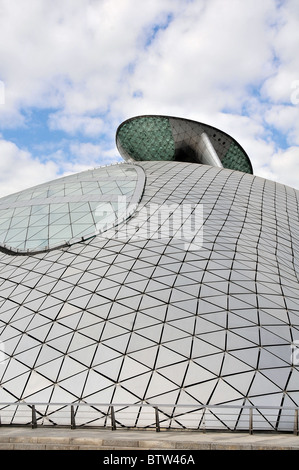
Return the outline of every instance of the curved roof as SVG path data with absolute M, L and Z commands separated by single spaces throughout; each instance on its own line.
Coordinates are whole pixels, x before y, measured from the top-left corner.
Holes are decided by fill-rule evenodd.
M 142 198 L 135 215 L 116 227 L 116 234 L 112 237 L 104 233 L 84 242 L 40 254 L 18 257 L 0 253 L 0 334 L 2 353 L 0 408 L 2 425 L 31 423 L 23 407 L 36 403 L 37 423 L 41 425 L 66 425 L 67 404 L 83 404 L 75 413 L 79 426 L 110 426 L 110 405 L 114 405 L 118 427 L 152 427 L 155 417 L 141 406 L 145 404 L 158 409 L 163 429 L 247 430 L 248 407 L 256 407 L 253 416 L 254 429 L 292 431 L 294 420 L 293 410 L 299 407 L 298 331 L 299 327 L 299 252 L 298 191 L 249 174 L 191 163 L 151 161 L 116 166 L 141 168 L 145 174 L 145 185 Z M 202 219 L 195 211 L 198 204 L 204 207 Z M 176 217 L 175 205 L 181 208 L 181 217 Z
M 207 164 L 253 174 L 252 166 L 248 155 L 238 142 L 225 132 L 206 124 L 182 118 L 156 115 L 144 115 L 130 118 L 122 123 L 118 128 L 116 134 L 116 145 L 123 158 L 127 161 L 151 161 L 155 160 L 170 161 L 180 161 Z

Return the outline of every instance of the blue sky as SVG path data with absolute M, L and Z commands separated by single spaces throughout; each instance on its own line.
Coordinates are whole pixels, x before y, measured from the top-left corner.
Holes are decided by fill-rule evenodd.
M 0 197 L 63 175 L 122 160 L 115 149 L 115 130 L 123 120 L 139 114 L 162 114 L 189 118 L 218 127 L 236 138 L 249 154 L 256 175 L 299 188 L 299 0 L 142 0 L 0 0 Z

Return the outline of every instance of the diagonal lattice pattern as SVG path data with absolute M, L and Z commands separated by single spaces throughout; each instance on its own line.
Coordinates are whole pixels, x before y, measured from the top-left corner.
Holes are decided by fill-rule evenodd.
M 0 259 L 0 331 L 4 357 L 0 366 L 1 378 L 0 403 L 13 403 L 21 400 L 37 403 L 49 403 L 40 408 L 39 423 L 60 423 L 55 418 L 55 403 L 150 403 L 159 405 L 169 427 L 188 427 L 193 407 L 208 404 L 254 405 L 299 406 L 299 369 L 293 362 L 291 346 L 299 337 L 298 254 L 298 192 L 291 188 L 240 172 L 187 163 L 159 162 L 143 162 L 136 165 L 145 171 L 146 181 L 143 197 L 135 214 L 125 223 L 119 224 L 112 238 L 108 232 L 89 240 L 49 252 L 19 256 L 2 253 Z M 174 236 L 145 238 L 141 229 L 149 222 L 146 210 L 151 204 L 199 204 L 203 206 L 202 246 L 188 251 L 185 242 Z M 242 421 L 241 412 L 226 419 L 214 416 L 218 427 L 238 428 Z M 282 412 L 272 417 L 264 415 L 265 427 L 279 428 Z M 96 416 L 87 416 L 81 411 L 81 421 L 99 423 Z M 15 423 L 15 413 L 3 405 L 7 415 L 7 422 Z M 142 415 L 136 413 L 130 425 L 142 425 Z

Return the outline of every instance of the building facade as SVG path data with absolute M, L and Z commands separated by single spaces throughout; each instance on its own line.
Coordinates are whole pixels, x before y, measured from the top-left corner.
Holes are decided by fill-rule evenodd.
M 168 428 L 246 429 L 251 409 L 260 429 L 290 429 L 293 425 L 294 411 L 299 405 L 299 355 L 296 348 L 299 343 L 299 245 L 298 190 L 253 175 L 249 156 L 233 138 L 213 127 L 187 120 L 162 116 L 141 116 L 124 122 L 117 130 L 116 144 L 125 162 L 62 178 L 0 199 L 0 322 L 1 360 L 0 415 L 3 423 L 31 422 L 25 411 L 35 404 L 37 425 L 65 424 L 64 410 L 73 403 L 77 423 L 101 426 L 109 425 L 112 404 L 118 426 L 152 426 L 155 420 L 152 408 L 158 409 L 161 426 Z

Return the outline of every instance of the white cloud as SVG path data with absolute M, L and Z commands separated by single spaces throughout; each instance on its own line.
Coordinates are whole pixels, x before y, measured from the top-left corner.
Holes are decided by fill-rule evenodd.
M 277 58 L 277 68 L 275 72 L 265 83 L 263 89 L 263 93 L 274 103 L 291 103 L 292 84 L 294 80 L 299 80 L 298 66 L 299 66 L 298 50 L 299 46 L 298 26 L 299 20 L 299 5 L 297 0 L 285 0 L 282 5 L 279 11 L 279 27 L 274 36 L 272 46 Z
M 74 135 L 80 133 L 86 136 L 92 137 L 97 136 L 103 131 L 104 125 L 103 120 L 100 118 L 86 116 L 76 115 L 67 115 L 60 113 L 56 113 L 49 116 L 49 128 L 52 130 L 62 130 L 69 134 Z
M 0 197 L 25 189 L 56 178 L 58 173 L 59 168 L 55 163 L 50 161 L 43 163 L 33 158 L 29 152 L 20 149 L 13 143 L 0 139 L 0 154 L 2 157 L 0 160 L 0 173 L 1 177 L 0 192 Z
M 285 135 L 289 145 L 299 145 L 299 106 L 285 105 L 272 105 L 265 113 L 265 121 L 274 127 Z
M 273 0 L 243 2 L 239 0 L 209 0 L 209 2 L 193 2 L 186 11 L 175 19 L 166 30 L 161 31 L 151 48 L 141 53 L 128 86 L 130 93 L 125 104 L 129 107 L 133 92 L 137 89 L 145 99 L 139 100 L 139 107 L 143 105 L 153 108 L 178 107 L 188 112 L 200 112 L 202 109 L 211 113 L 218 112 L 223 108 L 228 107 L 240 111 L 248 86 L 258 84 L 273 71 L 272 30 L 268 27 L 269 17 L 274 15 L 275 11 Z
M 2 135 L 8 127 L 12 129 L 25 124 L 24 112 L 28 117 L 31 109 L 50 109 L 48 124 L 50 130 L 59 130 L 65 132 L 70 151 L 65 147 L 47 156 L 53 162 L 46 167 L 50 173 L 73 171 L 116 158 L 114 148 L 109 151 L 101 142 L 99 136 L 108 141 L 122 120 L 137 114 L 168 114 L 202 121 L 221 128 L 239 140 L 251 157 L 256 174 L 272 176 L 287 184 L 293 184 L 297 170 L 297 161 L 293 155 L 299 145 L 299 106 L 291 98 L 298 91 L 291 87 L 299 78 L 299 57 L 297 53 L 299 45 L 299 0 L 248 0 L 123 0 L 25 0 L 21 3 L 2 0 L 0 15 L 0 79 L 5 83 L 5 104 L 0 106 L 0 123 Z M 46 164 L 33 157 L 34 150 L 28 148 L 27 158 L 34 166 L 30 166 L 33 175 L 44 171 Z M 279 148 L 279 133 L 285 135 L 285 140 L 292 150 L 292 156 L 284 147 Z M 23 179 L 11 172 L 8 176 L 22 187 Z M 279 162 L 287 162 L 288 171 L 278 170 Z M 22 156 L 21 144 L 15 151 L 16 161 Z M 272 136 L 276 129 L 278 137 Z
M 98 166 L 99 160 L 103 164 L 107 164 L 114 163 L 118 161 L 122 160 L 119 155 L 116 149 L 107 150 L 103 149 L 101 145 L 94 144 L 90 143 L 79 143 L 77 142 L 70 145 L 70 151 L 71 155 L 75 157 L 75 160 L 90 166 Z
M 0 50 L 2 79 L 5 83 L 7 105 L 53 107 L 62 107 L 69 113 L 92 111 L 106 108 L 111 97 L 115 95 L 121 71 L 134 59 L 139 39 L 142 35 L 143 28 L 160 17 L 165 10 L 176 5 L 178 1 L 163 0 L 163 5 L 157 0 L 147 0 L 141 4 L 138 0 L 107 1 L 69 0 L 60 1 L 56 0 L 26 0 L 21 4 L 6 0 L 2 0 L 0 20 Z
M 87 170 L 93 167 L 99 167 L 99 159 L 101 164 L 111 164 L 121 160 L 116 149 L 106 150 L 99 145 L 88 143 L 83 143 L 77 142 L 70 145 L 68 152 L 71 156 L 70 160 L 66 158 L 66 150 L 57 150 L 48 154 L 40 148 L 40 153 L 46 161 L 43 162 L 36 158 L 28 151 L 20 149 L 17 145 L 12 142 L 4 140 L 0 134 L 0 154 L 6 158 L 0 158 L 0 197 L 49 181 L 51 181 L 59 177 Z
M 268 176 L 260 175 L 269 178 L 279 182 L 282 181 L 287 181 L 289 186 L 293 187 L 299 190 L 299 147 L 291 147 L 284 151 L 281 150 L 275 154 L 271 160 L 271 164 L 269 168 L 269 172 Z

